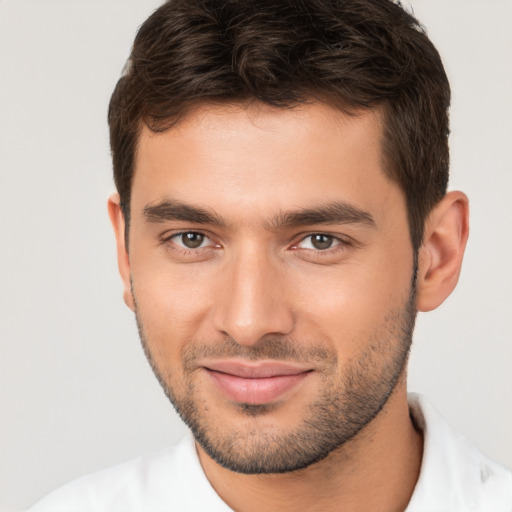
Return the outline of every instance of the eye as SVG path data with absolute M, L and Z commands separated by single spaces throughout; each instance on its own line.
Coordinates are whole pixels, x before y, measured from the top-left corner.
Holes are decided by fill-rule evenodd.
M 305 249 L 321 250 L 326 250 L 334 247 L 340 244 L 340 240 L 333 236 L 319 233 L 317 233 L 308 236 L 301 240 L 296 246 Z
M 201 233 L 192 231 L 187 231 L 189 232 L 184 232 L 173 235 L 170 239 L 174 243 L 180 247 L 188 249 L 197 249 L 209 245 L 211 242 L 209 238 L 205 235 Z

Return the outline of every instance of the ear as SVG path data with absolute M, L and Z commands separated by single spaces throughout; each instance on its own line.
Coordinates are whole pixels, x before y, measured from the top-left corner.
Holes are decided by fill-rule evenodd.
M 447 193 L 431 212 L 425 225 L 424 240 L 419 252 L 418 284 L 417 293 L 417 307 L 419 311 L 429 311 L 438 307 L 451 293 L 458 282 L 464 253 L 469 232 L 469 207 L 468 198 L 461 192 L 456 191 Z
M 134 302 L 131 288 L 129 256 L 125 241 L 125 221 L 120 204 L 120 198 L 118 193 L 113 193 L 108 200 L 108 210 L 110 218 L 116 237 L 118 266 L 124 287 L 123 295 L 125 303 L 133 312 L 134 309 Z

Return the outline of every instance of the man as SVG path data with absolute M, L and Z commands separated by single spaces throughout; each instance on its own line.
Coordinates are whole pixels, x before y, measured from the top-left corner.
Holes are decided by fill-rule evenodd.
M 376 510 L 380 511 L 505 510 L 512 509 L 512 474 L 484 457 L 464 438 L 450 429 L 422 397 L 406 395 L 406 368 L 416 313 L 437 308 L 456 286 L 468 233 L 468 201 L 462 192 L 447 192 L 449 87 L 439 56 L 413 17 L 389 1 L 169 1 L 143 24 L 136 38 L 129 64 L 113 95 L 109 113 L 116 193 L 109 201 L 109 211 L 116 235 L 125 302 L 135 313 L 144 350 L 166 394 L 194 435 L 169 451 L 87 477 L 62 488 L 35 506 L 33 510 Z

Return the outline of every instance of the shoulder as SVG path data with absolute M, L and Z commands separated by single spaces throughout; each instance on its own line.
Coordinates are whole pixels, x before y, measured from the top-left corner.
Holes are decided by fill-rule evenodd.
M 192 437 L 188 436 L 177 445 L 157 453 L 135 459 L 117 466 L 88 475 L 71 482 L 54 491 L 30 508 L 28 512 L 117 512 L 168 511 L 177 510 L 181 511 L 196 510 L 206 507 L 210 510 L 226 511 L 225 506 L 218 497 L 206 478 L 199 462 Z
M 424 451 L 420 476 L 407 512 L 467 511 L 482 512 L 510 512 L 512 508 L 512 472 L 496 463 L 481 453 L 471 441 L 459 432 L 448 425 L 433 406 L 423 396 L 412 394 L 408 398 L 411 414 L 418 427 L 423 431 L 424 441 Z

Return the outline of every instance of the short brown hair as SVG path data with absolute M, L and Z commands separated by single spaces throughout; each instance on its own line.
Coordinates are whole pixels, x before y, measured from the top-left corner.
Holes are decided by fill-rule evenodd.
M 117 85 L 111 99 L 108 116 L 115 182 L 120 195 L 123 212 L 128 224 L 136 147 L 142 122 L 155 132 L 168 130 L 193 106 L 205 102 L 232 102 L 256 100 L 278 107 L 289 108 L 316 100 L 324 101 L 349 114 L 362 109 L 381 108 L 384 114 L 383 154 L 386 171 L 402 188 L 406 196 L 411 237 L 415 251 L 421 245 L 425 220 L 432 207 L 445 195 L 448 179 L 449 157 L 448 149 L 450 88 L 439 54 L 416 19 L 396 2 L 383 0 L 169 0 L 153 13 L 139 29 L 124 73 Z

